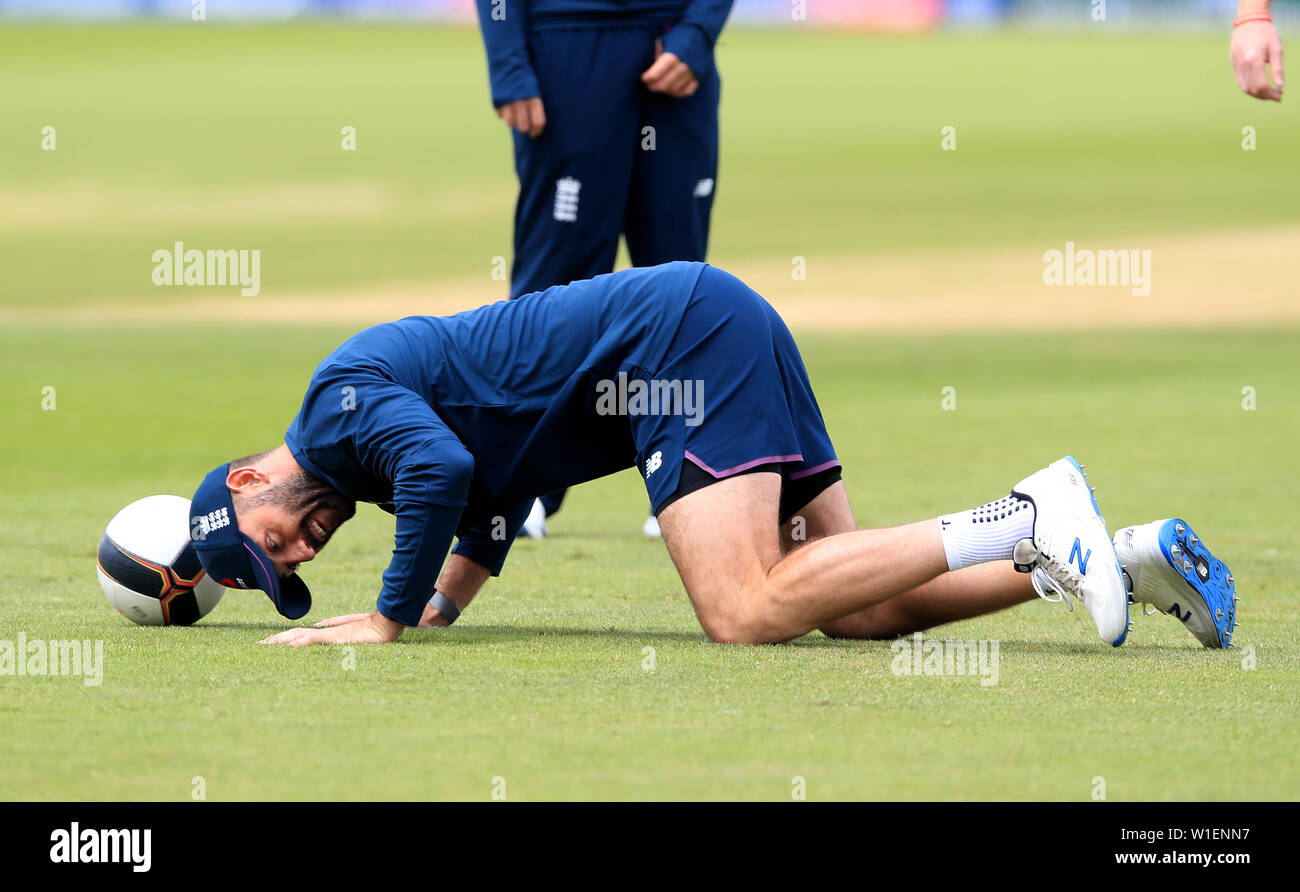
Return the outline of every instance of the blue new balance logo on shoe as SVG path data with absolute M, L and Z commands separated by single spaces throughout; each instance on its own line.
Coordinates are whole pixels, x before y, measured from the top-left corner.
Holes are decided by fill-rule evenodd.
M 1076 537 L 1072 546 L 1067 563 L 1076 563 L 1081 574 L 1086 575 L 1087 564 L 1091 555 L 1091 549 L 1089 549 L 1085 555 L 1082 551 L 1080 538 Z

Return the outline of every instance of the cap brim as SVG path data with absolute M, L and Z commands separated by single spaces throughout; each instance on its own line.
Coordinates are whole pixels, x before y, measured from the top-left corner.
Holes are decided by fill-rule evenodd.
M 296 620 L 308 613 L 311 607 L 311 599 L 309 589 L 296 572 L 283 580 L 276 574 L 274 565 L 258 546 L 246 535 L 241 532 L 240 536 L 249 557 L 249 563 L 258 587 L 265 592 L 272 601 L 279 613 L 286 618 Z

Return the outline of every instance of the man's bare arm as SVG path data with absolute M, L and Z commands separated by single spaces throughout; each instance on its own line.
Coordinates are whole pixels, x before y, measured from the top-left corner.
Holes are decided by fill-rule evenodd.
M 437 581 L 437 590 L 451 600 L 459 611 L 464 611 L 491 575 L 490 569 L 461 555 L 451 554 L 445 564 Z M 433 606 L 427 605 L 418 627 L 448 626 L 449 624 Z

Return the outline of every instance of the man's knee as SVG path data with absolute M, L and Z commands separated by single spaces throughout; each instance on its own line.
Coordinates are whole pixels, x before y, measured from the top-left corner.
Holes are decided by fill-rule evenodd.
M 778 586 L 767 584 L 755 586 L 738 597 L 727 600 L 723 606 L 697 614 L 707 636 L 716 643 L 757 645 L 787 641 L 807 631 L 794 628 L 791 624 L 789 607 L 796 593 L 784 591 Z
M 727 644 L 750 645 L 768 643 L 761 621 L 752 609 L 742 606 L 732 608 L 712 611 L 707 614 L 699 614 L 700 624 L 708 638 L 715 643 Z

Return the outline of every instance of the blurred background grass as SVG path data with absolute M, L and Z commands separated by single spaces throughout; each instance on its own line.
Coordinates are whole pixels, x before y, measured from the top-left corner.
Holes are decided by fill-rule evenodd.
M 7 84 L 0 163 L 0 305 L 65 305 L 116 295 L 170 303 L 177 295 L 150 285 L 152 251 L 181 239 L 191 246 L 259 248 L 266 291 L 364 291 L 382 281 L 477 277 L 491 298 L 505 290 L 488 279 L 493 256 L 509 256 L 514 183 L 509 138 L 490 108 L 480 37 L 471 29 L 318 23 L 270 25 L 129 24 L 93 27 L 13 25 L 0 29 L 0 77 Z M 867 257 L 912 252 L 935 264 L 946 250 L 1048 245 L 1102 238 L 1127 245 L 1168 234 L 1294 226 L 1300 189 L 1300 124 L 1287 106 L 1245 101 L 1232 79 L 1222 35 L 1011 31 L 898 35 L 733 29 L 726 32 L 717 54 L 723 78 L 722 157 L 710 258 L 734 270 L 771 257 Z M 940 130 L 956 127 L 958 151 L 939 151 Z M 56 127 L 57 151 L 40 152 L 41 127 Z M 357 127 L 357 151 L 340 150 L 342 127 Z M 1244 126 L 1257 128 L 1257 150 L 1241 150 Z

